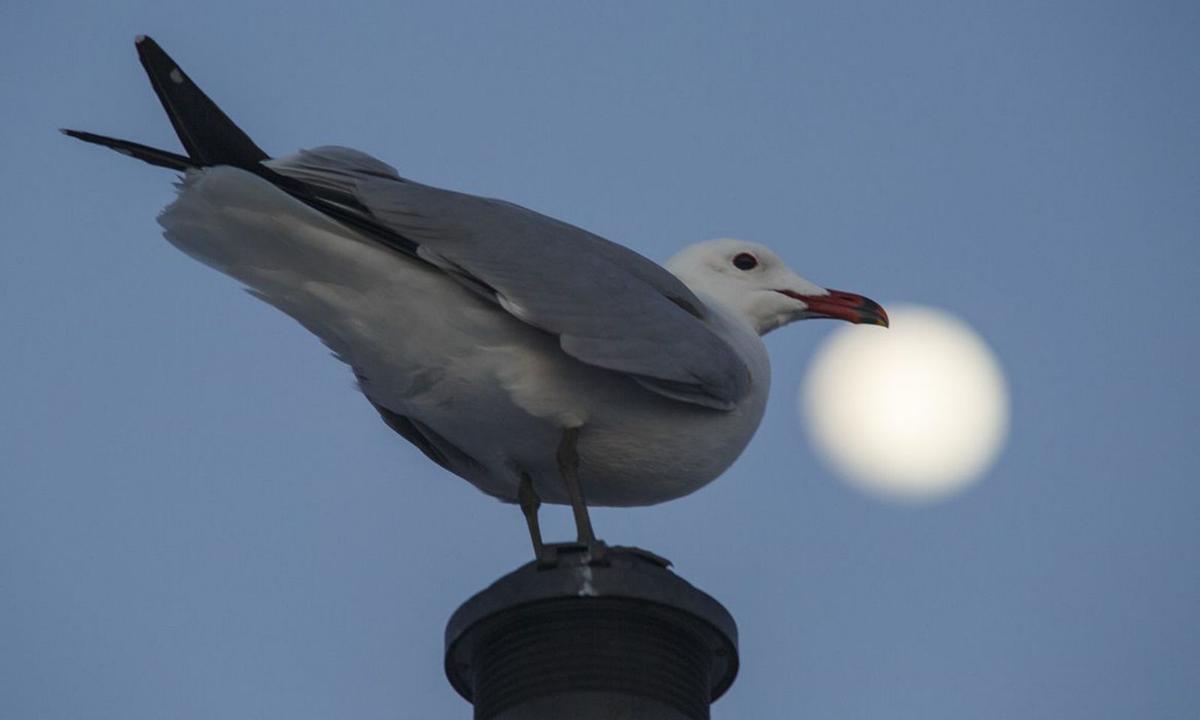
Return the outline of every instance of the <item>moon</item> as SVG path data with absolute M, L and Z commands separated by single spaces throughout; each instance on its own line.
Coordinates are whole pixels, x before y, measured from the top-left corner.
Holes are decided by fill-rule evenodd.
M 1009 424 L 1009 398 L 1002 368 L 988 345 L 968 324 L 942 310 L 920 305 L 904 305 L 888 309 L 891 328 L 851 326 L 833 332 L 815 354 L 801 388 L 799 405 L 813 444 L 824 462 L 849 483 L 878 497 L 920 502 L 949 496 L 973 483 L 990 467 L 1004 444 Z

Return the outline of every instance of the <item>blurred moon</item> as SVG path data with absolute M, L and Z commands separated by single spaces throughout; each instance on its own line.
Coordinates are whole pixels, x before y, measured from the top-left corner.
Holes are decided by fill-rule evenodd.
M 926 500 L 946 496 L 969 485 L 989 467 L 997 455 L 1008 431 L 1009 398 L 1001 366 L 985 342 L 964 322 L 943 311 L 922 305 L 889 307 L 890 329 L 854 325 L 836 330 L 819 349 L 809 369 L 801 391 L 800 405 L 812 440 L 823 459 L 849 482 L 876 495 L 907 500 Z

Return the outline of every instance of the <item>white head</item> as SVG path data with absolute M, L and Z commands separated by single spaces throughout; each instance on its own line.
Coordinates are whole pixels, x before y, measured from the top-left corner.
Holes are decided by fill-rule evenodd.
M 859 295 L 823 288 L 796 274 L 782 262 L 774 252 L 760 244 L 730 239 L 718 239 L 690 245 L 670 259 L 665 266 L 696 293 L 721 303 L 747 322 L 761 335 L 795 320 L 824 317 L 887 326 L 887 314 L 877 303 Z

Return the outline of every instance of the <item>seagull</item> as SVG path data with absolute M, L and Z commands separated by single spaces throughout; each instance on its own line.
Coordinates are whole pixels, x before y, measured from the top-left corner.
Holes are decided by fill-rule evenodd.
M 329 145 L 273 159 L 250 139 L 150 37 L 137 37 L 136 52 L 186 154 L 72 129 L 63 133 L 183 174 L 176 199 L 157 218 L 169 242 L 195 259 L 239 281 L 253 295 L 284 312 L 318 337 L 354 372 L 358 387 L 387 425 L 438 465 L 504 502 L 520 505 L 537 559 L 548 556 L 537 519 L 541 502 L 572 506 L 578 541 L 558 544 L 601 554 L 587 506 L 647 506 L 686 496 L 713 481 L 741 454 L 763 417 L 771 376 L 762 335 L 798 319 L 825 318 L 888 326 L 883 307 L 861 295 L 824 288 L 796 274 L 773 252 L 760 244 L 728 239 L 701 242 L 679 252 L 663 267 L 622 245 L 513 203 L 427 186 L 399 175 L 395 168 L 363 152 Z

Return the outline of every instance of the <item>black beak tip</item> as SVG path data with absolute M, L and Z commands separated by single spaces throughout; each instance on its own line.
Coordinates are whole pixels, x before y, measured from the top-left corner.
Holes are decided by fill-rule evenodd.
M 867 307 L 864 308 L 862 314 L 862 322 L 879 326 L 886 328 L 890 327 L 890 321 L 886 311 L 882 306 L 873 301 L 867 300 Z

